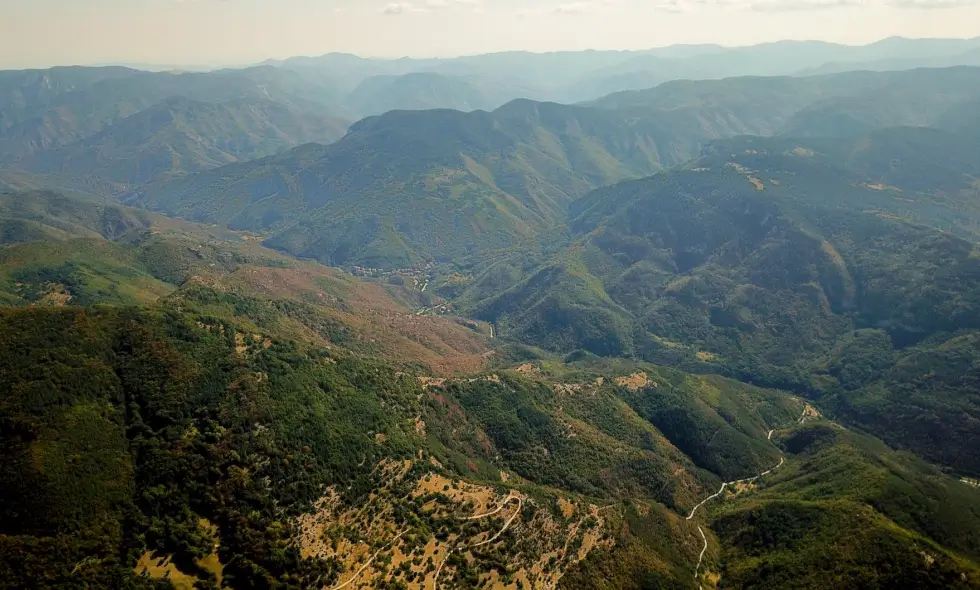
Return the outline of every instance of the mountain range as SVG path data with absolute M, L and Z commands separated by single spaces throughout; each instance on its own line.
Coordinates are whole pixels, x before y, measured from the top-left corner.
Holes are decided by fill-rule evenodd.
M 526 239 L 560 223 L 568 205 L 593 189 L 622 180 L 641 177 L 688 160 L 713 141 L 738 135 L 838 136 L 895 126 L 927 125 L 962 120 L 980 97 L 980 69 L 955 68 L 876 74 L 849 74 L 811 78 L 740 78 L 718 81 L 668 83 L 649 91 L 609 96 L 588 107 L 516 100 L 492 112 L 426 111 L 394 111 L 353 124 L 346 136 L 330 146 L 308 145 L 280 155 L 144 185 L 120 197 L 126 203 L 190 219 L 263 234 L 270 246 L 329 264 L 397 268 L 463 257 Z M 975 153 L 968 136 L 943 136 L 938 128 L 931 140 L 926 132 L 915 137 L 955 159 L 952 168 L 962 167 Z M 887 150 L 897 150 L 914 166 L 926 165 L 911 156 L 915 146 L 900 149 L 897 143 L 912 141 L 912 132 L 873 136 Z M 932 188 L 946 163 L 930 158 L 934 170 L 909 170 L 905 181 L 928 172 Z M 883 163 L 856 160 L 835 165 L 882 167 Z M 959 190 L 970 188 L 972 167 L 961 176 Z M 910 97 L 911 103 L 878 99 L 882 95 Z M 885 158 L 874 149 L 865 151 L 865 158 Z M 847 149 L 843 146 L 825 147 L 819 143 L 819 152 Z M 879 180 L 883 170 L 866 171 Z
M 739 138 L 722 143 L 684 167 L 594 192 L 572 205 L 567 246 L 530 267 L 524 255 L 499 260 L 476 277 L 461 299 L 476 317 L 495 323 L 500 333 L 563 353 L 583 349 L 599 355 L 632 356 L 698 371 L 719 372 L 762 384 L 807 392 L 862 413 L 862 425 L 895 445 L 906 445 L 932 459 L 972 471 L 978 467 L 966 448 L 941 444 L 950 454 L 941 459 L 930 435 L 912 436 L 908 432 L 923 429 L 926 414 L 950 428 L 971 430 L 961 441 L 976 437 L 974 378 L 954 371 L 951 383 L 933 374 L 944 396 L 909 397 L 895 382 L 913 377 L 899 369 L 921 358 L 957 350 L 970 357 L 980 316 L 975 295 L 980 271 L 976 229 L 978 225 L 976 140 L 909 128 L 886 130 L 836 146 L 848 156 L 837 160 L 806 140 Z M 968 145 L 959 181 L 941 165 L 950 162 L 942 151 L 929 152 L 937 137 L 946 146 Z M 841 366 L 871 362 L 847 378 L 840 375 Z M 510 277 L 512 287 L 500 290 L 500 275 Z
M 963 65 L 976 65 L 976 50 L 980 48 L 980 39 L 915 39 L 891 38 L 864 46 L 849 46 L 820 42 L 787 41 L 731 48 L 714 45 L 683 45 L 638 51 L 598 51 L 546 53 L 510 52 L 445 59 L 414 59 L 380 60 L 335 53 L 316 57 L 300 57 L 265 63 L 300 73 L 309 80 L 350 93 L 372 77 L 414 76 L 420 73 L 435 74 L 464 81 L 481 81 L 485 98 L 491 100 L 501 94 L 542 101 L 573 102 L 592 100 L 614 92 L 649 88 L 671 80 L 686 79 L 715 79 L 744 76 L 792 76 L 860 70 L 905 70 L 917 67 L 949 67 Z M 431 102 L 428 108 L 443 108 L 455 105 Z M 359 115 L 379 114 L 370 110 L 360 110 Z
M 0 73 L 0 588 L 545 588 L 646 590 L 684 588 L 979 588 L 980 578 L 980 276 L 980 69 L 966 65 L 977 40 L 891 40 L 860 48 L 798 41 L 743 48 L 684 46 L 641 52 L 506 53 L 446 60 L 371 60 L 335 54 L 214 72 L 145 72 L 115 67 Z

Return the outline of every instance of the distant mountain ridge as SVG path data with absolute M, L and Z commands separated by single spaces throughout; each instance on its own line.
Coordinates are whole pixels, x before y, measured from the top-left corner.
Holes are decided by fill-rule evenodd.
M 263 233 L 271 246 L 330 264 L 359 264 L 394 268 L 438 260 L 448 260 L 514 244 L 560 224 L 570 203 L 597 187 L 651 173 L 687 161 L 713 142 L 743 134 L 841 137 L 871 132 L 882 127 L 923 125 L 965 116 L 980 97 L 980 68 L 955 68 L 863 75 L 850 73 L 816 78 L 736 78 L 717 81 L 673 82 L 644 92 L 612 95 L 588 107 L 515 100 L 493 111 L 394 111 L 354 123 L 345 137 L 328 147 L 309 145 L 272 158 L 228 166 L 169 182 L 164 179 L 135 189 L 124 197 L 127 203 L 193 219 Z
M 318 115 L 332 115 L 323 91 L 293 72 L 269 67 L 241 70 L 225 70 L 203 73 L 144 72 L 122 68 L 60 68 L 42 71 L 0 72 L 0 149 L 0 161 L 22 157 L 37 151 L 61 146 L 97 133 L 113 122 L 129 116 L 170 97 L 179 96 L 201 102 L 221 102 L 246 98 L 269 100 Z
M 62 147 L 38 152 L 14 163 L 16 167 L 42 174 L 53 174 L 66 179 L 76 179 L 80 187 L 96 182 L 108 183 L 120 190 L 162 177 L 192 173 L 237 161 L 252 159 L 284 151 L 297 145 L 316 141 L 328 143 L 344 135 L 346 125 L 343 121 L 302 112 L 280 103 L 259 99 L 237 99 L 225 102 L 204 103 L 181 97 L 171 97 L 135 114 L 112 123 L 98 133 Z
M 448 108 L 461 111 L 492 110 L 515 98 L 509 88 L 497 88 L 483 80 L 426 72 L 399 75 L 380 75 L 365 79 L 351 93 L 345 100 L 345 104 L 351 111 L 366 115 L 382 114 L 392 110 L 420 110 Z
M 216 74 L 148 74 L 123 68 L 0 74 L 0 118 L 0 186 L 0 590 L 35 586 L 137 588 L 483 587 L 633 590 L 714 588 L 970 590 L 980 588 L 980 495 L 980 184 L 980 68 L 917 69 L 897 72 L 679 80 L 574 105 L 520 98 L 492 105 L 533 85 L 588 94 L 602 87 L 678 75 L 681 60 L 706 77 L 721 71 L 766 72 L 840 54 L 849 59 L 941 59 L 970 42 L 892 40 L 858 49 L 819 43 L 782 43 L 732 50 L 711 46 L 674 47 L 651 52 L 517 53 L 425 62 L 434 71 L 412 72 L 418 60 L 376 61 L 341 55 Z M 386 111 L 347 124 L 360 109 Z
M 775 79 L 717 80 L 719 89 L 732 94 L 719 105 L 702 104 L 696 93 L 673 105 L 645 103 L 644 96 L 684 95 L 687 84 L 710 89 L 709 82 L 677 82 L 677 78 L 719 78 L 748 75 L 795 74 L 809 62 L 818 67 L 828 63 L 860 64 L 872 60 L 923 60 L 930 64 L 953 65 L 964 55 L 976 55 L 978 40 L 890 40 L 863 47 L 846 47 L 823 43 L 787 42 L 748 47 L 682 46 L 638 52 L 564 52 L 545 54 L 514 52 L 441 60 L 370 60 L 348 55 L 331 55 L 242 69 L 207 72 L 147 72 L 121 67 L 85 68 L 76 67 L 0 72 L 0 182 L 11 188 L 49 188 L 107 194 L 150 180 L 157 174 L 179 174 L 277 152 L 310 141 L 329 143 L 339 138 L 350 121 L 392 110 L 451 108 L 464 111 L 492 110 L 515 99 L 572 102 L 589 99 L 589 105 L 618 108 L 671 109 L 671 116 L 654 117 L 659 165 L 672 165 L 694 155 L 705 138 L 725 137 L 741 133 L 806 135 L 823 131 L 788 126 L 785 119 L 803 107 L 856 111 L 853 118 L 819 121 L 819 112 L 806 119 L 834 132 L 853 126 L 863 131 L 880 125 L 931 124 L 930 113 L 946 105 L 924 103 L 917 118 L 902 113 L 882 121 L 878 111 L 892 112 L 909 105 L 896 98 L 902 92 L 922 93 L 932 83 L 924 78 L 914 87 L 877 88 L 858 97 L 863 103 L 852 108 L 842 102 L 856 97 L 833 89 L 833 84 L 849 78 L 788 79 L 781 91 Z M 211 114 L 222 120 L 190 125 L 219 138 L 211 146 L 208 139 L 161 138 L 153 145 L 99 144 L 110 126 L 124 137 L 137 138 L 118 124 L 175 96 L 210 106 L 246 100 L 277 104 L 261 118 Z M 98 161 L 114 159 L 113 153 L 149 161 L 148 170 L 125 164 L 102 166 Z M 310 121 L 310 127 L 284 120 L 283 109 Z M 875 103 L 875 94 L 896 103 L 880 110 Z M 79 175 L 78 170 L 91 170 L 94 164 L 101 172 L 90 179 Z M 605 96 L 612 91 L 643 88 L 635 94 Z M 822 106 L 815 101 L 822 94 L 839 102 Z
M 723 47 L 715 45 L 682 45 L 635 51 L 598 51 L 535 53 L 516 51 L 441 59 L 368 59 L 348 54 L 334 54 L 266 62 L 277 67 L 293 70 L 316 82 L 352 92 L 364 81 L 374 76 L 395 77 L 426 73 L 458 78 L 459 82 L 479 80 L 481 86 L 494 89 L 502 95 L 497 105 L 514 98 L 527 98 L 540 101 L 577 102 L 592 100 L 614 92 L 649 88 L 668 81 L 682 79 L 718 79 L 742 76 L 791 76 L 878 68 L 873 63 L 884 62 L 880 69 L 906 69 L 925 66 L 977 65 L 969 52 L 980 47 L 980 37 L 971 39 L 909 39 L 894 37 L 863 46 L 851 46 L 811 41 L 786 41 L 741 47 Z M 391 108 L 410 108 L 413 93 L 409 90 L 404 96 L 379 93 L 377 99 L 400 105 Z M 432 106 L 456 108 L 451 102 Z M 888 60 L 894 60 L 898 63 L 887 67 Z M 902 62 L 908 67 L 894 67 Z
M 653 130 L 594 109 L 518 100 L 491 113 L 439 110 L 418 112 L 394 111 L 353 124 L 347 136 L 330 146 L 308 145 L 276 157 L 231 166 L 168 183 L 148 184 L 125 197 L 126 202 L 173 214 L 260 232 L 272 232 L 269 244 L 332 264 L 360 263 L 370 266 L 402 266 L 490 247 L 501 247 L 540 231 L 562 217 L 567 204 L 599 185 L 656 171 L 660 164 Z M 201 194 L 211 195 L 206 203 L 198 198 Z

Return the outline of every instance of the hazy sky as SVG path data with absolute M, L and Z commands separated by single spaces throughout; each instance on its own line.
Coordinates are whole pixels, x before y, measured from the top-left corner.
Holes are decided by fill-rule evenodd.
M 980 0 L 396 0 L 0 0 L 0 69 L 109 62 L 221 65 L 253 63 L 264 59 L 342 51 L 368 56 L 448 56 L 514 49 L 541 51 L 564 49 L 638 49 L 681 43 L 712 43 L 740 45 L 784 39 L 819 39 L 859 45 L 893 35 L 912 37 L 970 37 L 980 35 Z

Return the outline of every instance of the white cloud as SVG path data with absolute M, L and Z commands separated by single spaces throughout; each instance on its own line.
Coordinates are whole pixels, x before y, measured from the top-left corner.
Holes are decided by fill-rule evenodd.
M 797 11 L 829 9 L 845 7 L 864 6 L 868 4 L 867 0 L 757 0 L 752 2 L 750 8 L 757 11 L 766 12 L 774 12 Z
M 614 5 L 614 0 L 580 0 L 557 5 L 551 10 L 556 14 L 569 15 L 592 14 L 606 12 Z
M 391 2 L 384 6 L 382 13 L 390 15 L 397 15 L 409 13 L 423 13 L 441 10 L 451 9 L 455 7 L 459 7 L 468 9 L 478 13 L 482 8 L 482 0 L 422 0 L 421 4 L 413 1 L 401 2 Z
M 416 13 L 427 12 L 427 8 L 420 6 L 418 6 L 410 2 L 394 2 L 386 4 L 382 11 L 385 15 L 398 15 L 408 13 Z

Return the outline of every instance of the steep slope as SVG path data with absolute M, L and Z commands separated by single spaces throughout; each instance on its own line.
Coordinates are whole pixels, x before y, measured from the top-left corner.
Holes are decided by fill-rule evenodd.
M 734 134 L 773 135 L 857 135 L 876 128 L 907 125 L 926 126 L 938 123 L 948 111 L 957 109 L 975 101 L 980 94 L 980 68 L 957 67 L 938 69 L 923 69 L 899 72 L 856 72 L 800 78 L 777 77 L 765 78 L 751 77 L 701 81 L 674 81 L 646 90 L 613 94 L 589 103 L 600 108 L 666 112 L 676 117 L 697 116 L 710 121 L 730 121 Z
M 712 518 L 727 546 L 726 574 L 733 582 L 752 573 L 737 556 L 748 542 L 735 528 L 747 505 L 772 505 L 770 489 L 793 487 L 782 495 L 803 494 L 835 511 L 827 516 L 862 525 L 861 535 L 893 537 L 891 543 L 873 543 L 848 558 L 867 567 L 906 562 L 914 547 L 927 552 L 932 566 L 915 574 L 921 588 L 976 587 L 976 566 L 938 544 L 974 553 L 976 515 L 960 515 L 953 528 L 945 527 L 952 510 L 933 508 L 936 501 L 968 502 L 973 490 L 876 446 L 870 455 L 844 462 L 798 443 L 814 439 L 790 427 L 803 404 L 782 394 L 653 368 L 627 376 L 566 373 L 559 382 L 507 372 L 436 381 L 257 331 L 246 314 L 234 319 L 217 318 L 206 303 L 185 301 L 141 308 L 0 310 L 0 405 L 3 409 L 0 485 L 0 584 L 13 588 L 29 583 L 158 587 L 170 582 L 208 587 L 250 588 L 259 579 L 270 585 L 402 584 L 410 587 L 503 585 L 509 588 L 554 585 L 573 587 L 696 587 L 695 564 L 701 567 L 701 511 L 687 513 L 718 486 L 719 477 L 692 464 L 666 434 L 631 409 L 634 402 L 647 407 L 662 395 L 703 408 L 693 419 L 705 434 L 731 420 L 722 443 L 705 438 L 704 456 L 730 468 L 769 469 L 773 488 L 739 490 L 744 495 L 724 509 L 737 516 Z M 819 550 L 834 551 L 851 531 L 821 527 Z M 780 452 L 766 433 L 779 427 L 791 456 L 772 468 Z M 811 565 L 804 573 L 815 583 L 833 584 L 834 573 Z M 913 490 L 918 513 L 895 500 Z M 677 408 L 664 411 L 664 425 L 687 411 Z M 733 453 L 749 460 L 745 465 L 728 464 Z M 785 532 L 774 525 L 762 520 L 761 531 Z M 714 547 L 703 566 L 713 567 Z M 893 574 L 879 567 L 881 580 Z
M 477 322 L 416 315 L 429 296 L 392 283 L 367 283 L 309 262 L 299 263 L 230 232 L 154 216 L 110 241 L 89 238 L 19 244 L 0 249 L 2 302 L 31 308 L 0 310 L 0 587 L 87 585 L 118 587 L 210 587 L 388 585 L 416 588 L 446 587 L 693 588 L 712 584 L 718 571 L 726 583 L 833 587 L 840 572 L 819 567 L 822 558 L 841 563 L 846 580 L 870 584 L 913 578 L 919 588 L 976 587 L 979 516 L 970 510 L 974 490 L 867 437 L 850 438 L 831 424 L 816 434 L 795 425 L 813 420 L 816 410 L 795 396 L 714 376 L 699 376 L 657 366 L 576 355 L 571 365 L 517 346 L 488 353 Z M 13 200 L 18 215 L 74 210 L 72 226 L 89 227 L 94 203 L 38 193 Z M 883 366 L 851 345 L 833 352 L 827 371 L 841 384 L 863 384 L 865 371 Z M 757 476 L 730 503 L 714 491 L 724 482 Z M 800 550 L 794 561 L 764 540 L 779 537 Z M 538 357 L 510 371 L 511 359 L 521 354 Z M 745 170 L 736 177 L 756 191 Z M 765 564 L 787 567 L 789 579 Z
M 169 571 L 173 580 L 207 580 L 213 573 L 228 587 L 243 587 L 260 576 L 268 580 L 339 580 L 347 569 L 369 578 L 385 576 L 322 544 L 324 530 L 340 545 L 417 556 L 429 544 L 445 580 L 502 575 L 554 581 L 592 550 L 611 543 L 617 515 L 600 513 L 595 499 L 652 498 L 685 511 L 719 479 L 697 465 L 622 400 L 641 397 L 632 378 L 604 379 L 593 373 L 567 374 L 568 381 L 530 380 L 511 372 L 448 380 L 417 376 L 358 359 L 350 342 L 331 343 L 331 351 L 309 344 L 294 331 L 280 331 L 272 316 L 297 313 L 303 292 L 290 288 L 291 300 L 265 301 L 195 284 L 149 307 L 0 310 L 2 437 L 2 578 L 4 587 L 16 587 L 29 578 L 59 585 L 69 578 L 100 585 L 137 584 L 133 576 L 146 569 L 154 579 Z M 700 463 L 717 453 L 753 465 L 771 463 L 773 450 L 755 441 L 771 423 L 787 421 L 800 410 L 796 400 L 722 380 L 691 380 L 667 370 L 648 374 L 680 400 L 702 407 L 704 430 L 723 424 L 726 445 L 700 440 Z M 396 579 L 432 582 L 440 576 L 422 561 L 394 573 Z M 509 534 L 488 553 L 465 544 L 493 542 L 513 525 L 519 537 Z M 475 557 L 466 564 L 448 559 L 454 545 Z M 668 570 L 680 572 L 693 555 L 682 550 Z M 459 514 L 507 513 L 507 523 Z M 39 403 L 54 386 L 60 391 L 56 402 Z M 723 423 L 730 412 L 740 416 L 734 427 Z M 507 556 L 512 567 L 503 568 L 493 556 Z M 521 503 L 511 514 L 506 496 Z M 252 536 L 264 529 L 262 544 Z
M 131 231 L 149 227 L 153 218 L 151 214 L 113 204 L 70 197 L 52 191 L 33 191 L 29 192 L 0 192 L 0 245 L 30 241 L 63 239 L 71 237 L 97 237 L 116 239 Z
M 378 115 L 393 110 L 453 109 L 461 111 L 492 110 L 519 96 L 507 93 L 506 89 L 495 89 L 489 85 L 481 84 L 479 80 L 472 80 L 460 77 L 424 72 L 394 76 L 378 76 L 366 79 L 344 100 L 348 108 L 362 116 Z
M 188 174 L 234 162 L 266 156 L 309 142 L 329 143 L 344 135 L 344 123 L 339 120 L 308 114 L 275 102 L 247 99 L 209 104 L 176 97 L 170 98 L 126 118 L 113 123 L 98 133 L 63 147 L 39 152 L 12 165 L 28 171 L 71 179 L 83 188 L 105 184 L 123 189 L 159 178 Z
M 175 286 L 156 279 L 133 249 L 99 239 L 77 238 L 62 242 L 37 242 L 0 248 L 0 300 L 5 305 L 49 306 L 110 304 L 129 305 L 151 302 L 173 291 Z
M 188 218 L 271 234 L 268 245 L 330 264 L 360 264 L 368 266 L 403 267 L 424 261 L 458 258 L 474 250 L 506 246 L 560 220 L 568 203 L 597 186 L 654 171 L 660 164 L 652 128 L 592 109 L 517 101 L 492 113 L 447 111 L 393 112 L 358 122 L 344 139 L 330 146 L 305 146 L 283 155 L 246 164 L 237 164 L 172 182 L 147 185 L 127 196 L 126 202 Z
M 451 316 L 421 315 L 418 310 L 436 306 L 443 300 L 402 285 L 403 280 L 367 281 L 310 262 L 302 263 L 270 250 L 239 234 L 182 222 L 136 210 L 49 193 L 0 195 L 0 230 L 12 245 L 0 248 L 0 303 L 17 306 L 114 304 L 127 305 L 147 303 L 169 295 L 172 300 L 207 307 L 212 315 L 233 318 L 248 310 L 266 333 L 279 337 L 295 338 L 325 346 L 340 346 L 362 357 L 383 358 L 389 363 L 426 368 L 434 374 L 478 370 L 486 364 L 488 339 L 483 325 Z
M 516 276 L 505 290 L 491 288 L 507 260 L 491 265 L 457 301 L 463 308 L 497 326 L 498 334 L 566 353 L 582 348 L 601 355 L 630 355 L 695 370 L 721 372 L 750 381 L 805 391 L 847 409 L 854 420 L 894 443 L 973 474 L 980 467 L 960 440 L 977 436 L 978 415 L 971 338 L 952 340 L 978 331 L 980 260 L 975 243 L 934 229 L 937 225 L 976 239 L 977 212 L 969 167 L 959 169 L 960 181 L 942 166 L 956 162 L 937 151 L 934 164 L 924 156 L 903 170 L 910 144 L 894 140 L 908 134 L 893 130 L 856 143 L 865 150 L 839 149 L 837 156 L 817 153 L 818 142 L 747 138 L 723 142 L 686 167 L 595 192 L 573 206 L 571 246 Z M 933 363 L 943 382 L 912 395 L 894 387 Z M 883 341 L 864 340 L 854 348 L 839 348 L 842 339 L 864 328 L 881 330 Z M 934 133 L 915 129 L 910 134 L 932 140 Z M 845 375 L 840 367 L 850 359 L 856 364 Z M 934 182 L 933 191 L 923 191 L 923 183 Z M 891 178 L 900 186 L 880 184 Z M 907 371 L 890 374 L 906 363 Z
M 711 559 L 702 567 L 704 587 L 713 587 L 711 569 L 717 571 L 726 587 L 827 588 L 827 579 L 817 573 L 828 560 L 835 564 L 833 587 L 930 587 L 969 588 L 978 585 L 976 562 L 979 547 L 969 531 L 980 516 L 976 508 L 977 492 L 912 458 L 892 452 L 868 437 L 845 430 L 834 424 L 818 421 L 778 437 L 791 457 L 786 469 L 779 470 L 753 493 L 731 497 L 710 507 L 710 523 L 721 547 L 712 541 L 709 556 L 718 555 L 718 567 L 711 566 Z M 943 502 L 931 502 L 928 498 L 943 498 Z M 892 556 L 884 562 L 878 558 L 886 554 Z M 936 540 L 950 549 L 937 547 Z
M 0 142 L 0 161 L 7 162 L 25 157 L 38 151 L 62 146 L 98 133 L 114 122 L 133 115 L 170 97 L 179 96 L 195 101 L 210 103 L 247 99 L 270 101 L 315 115 L 328 116 L 332 114 L 323 88 L 306 80 L 294 72 L 268 67 L 200 73 L 146 72 L 121 68 L 61 68 L 39 71 L 3 72 L 0 87 L 9 89 L 0 96 L 0 128 L 4 129 Z
M 459 259 L 471 253 L 506 247 L 556 225 L 570 202 L 594 188 L 683 162 L 713 140 L 745 133 L 772 134 L 801 117 L 797 115 L 838 87 L 828 79 L 819 83 L 788 79 L 744 79 L 664 85 L 652 100 L 637 108 L 573 107 L 518 99 L 490 113 L 445 111 L 393 112 L 359 122 L 342 141 L 328 147 L 304 146 L 282 156 L 224 168 L 171 182 L 154 182 L 127 195 L 124 202 L 194 219 L 267 234 L 271 246 L 329 263 L 390 267 Z M 967 81 L 980 82 L 976 71 L 930 72 L 948 86 L 960 84 L 962 97 L 976 96 Z M 856 77 L 850 84 L 864 93 L 882 85 Z M 922 94 L 937 104 L 932 94 L 945 92 L 941 85 Z M 917 73 L 899 81 L 906 86 L 922 76 Z

